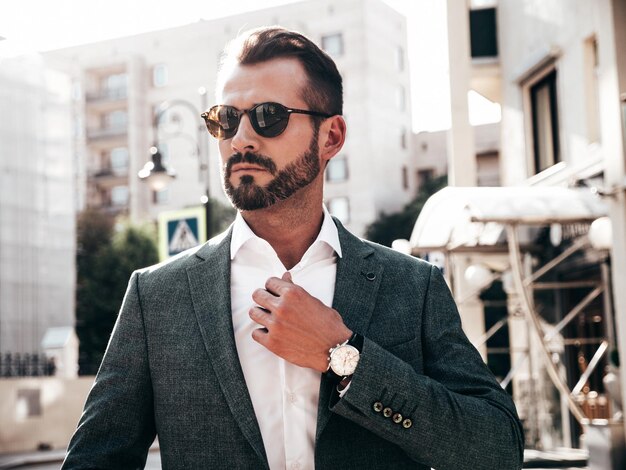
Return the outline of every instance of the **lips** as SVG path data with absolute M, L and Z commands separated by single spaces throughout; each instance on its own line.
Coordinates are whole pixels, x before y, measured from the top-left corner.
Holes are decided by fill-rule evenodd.
M 240 163 L 242 164 L 237 164 L 233 165 L 231 171 L 232 173 L 243 172 L 265 171 L 268 169 L 254 165 L 252 165 L 245 163 Z
M 231 174 L 238 172 L 242 173 L 247 172 L 268 171 L 271 175 L 275 175 L 277 170 L 275 163 L 268 157 L 252 153 L 240 154 L 242 153 L 236 153 L 229 158 L 225 166 L 224 172 L 226 177 L 230 177 Z

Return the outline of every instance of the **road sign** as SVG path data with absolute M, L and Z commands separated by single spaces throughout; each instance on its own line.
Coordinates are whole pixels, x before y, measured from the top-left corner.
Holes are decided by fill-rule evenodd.
M 206 241 L 206 235 L 205 208 L 202 206 L 181 210 L 163 212 L 159 214 L 159 258 L 162 261 L 181 252 L 194 247 Z

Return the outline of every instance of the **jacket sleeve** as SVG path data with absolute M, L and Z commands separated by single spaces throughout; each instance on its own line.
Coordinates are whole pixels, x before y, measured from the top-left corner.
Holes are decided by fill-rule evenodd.
M 153 399 L 139 289 L 139 273 L 135 272 L 131 277 L 122 306 L 100 368 L 88 397 L 76 431 L 71 439 L 62 469 L 135 469 L 144 467 L 149 448 L 155 437 L 155 427 L 153 413 Z
M 330 403 L 332 411 L 366 428 L 377 435 L 400 446 L 412 460 L 439 470 L 495 470 L 521 469 L 523 457 L 523 431 L 511 398 L 499 385 L 477 351 L 464 334 L 456 306 L 448 288 L 438 269 L 432 266 L 430 273 L 422 314 L 415 317 L 422 320 L 422 335 L 404 344 L 393 354 L 366 338 L 359 363 L 348 390 L 342 398 Z M 423 356 L 423 371 L 411 358 Z

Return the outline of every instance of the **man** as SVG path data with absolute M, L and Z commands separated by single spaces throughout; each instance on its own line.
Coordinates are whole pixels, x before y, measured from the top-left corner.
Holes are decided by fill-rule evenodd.
M 342 116 L 342 80 L 332 60 L 304 36 L 279 28 L 266 28 L 247 33 L 232 45 L 220 72 L 218 104 L 203 115 L 210 133 L 218 139 L 225 191 L 239 212 L 233 226 L 223 235 L 164 264 L 134 273 L 102 364 L 66 458 L 64 468 L 135 468 L 144 466 L 148 447 L 158 434 L 163 468 L 380 469 L 418 468 L 500 470 L 522 468 L 522 430 L 510 397 L 502 390 L 463 333 L 456 308 L 439 270 L 427 263 L 355 238 L 323 209 L 323 167 L 341 150 L 347 129 Z

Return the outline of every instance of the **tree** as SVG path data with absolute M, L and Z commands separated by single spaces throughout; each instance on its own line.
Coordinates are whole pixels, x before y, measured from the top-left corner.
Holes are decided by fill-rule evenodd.
M 218 199 L 211 198 L 209 200 L 211 215 L 211 222 L 209 238 L 218 234 L 226 230 L 236 217 L 236 211 L 232 206 L 223 204 Z
M 79 215 L 77 226 L 77 281 L 76 304 L 76 331 L 80 342 L 79 353 L 79 375 L 95 374 L 103 356 L 124 295 L 130 274 L 136 269 L 156 263 L 158 259 L 154 230 L 122 223 L 116 224 L 112 217 L 94 210 L 87 210 Z
M 368 240 L 391 247 L 392 242 L 396 239 L 409 239 L 418 216 L 429 197 L 447 185 L 447 174 L 430 179 L 421 185 L 415 198 L 406 205 L 401 211 L 389 214 L 381 213 L 378 219 L 368 226 L 366 230 L 365 236 Z

